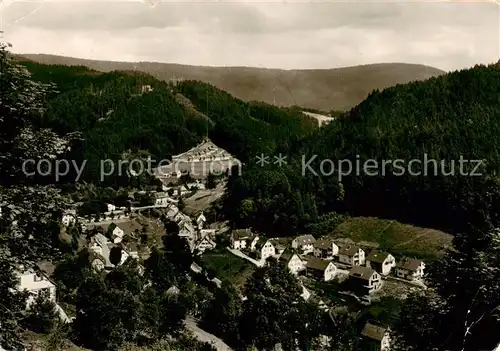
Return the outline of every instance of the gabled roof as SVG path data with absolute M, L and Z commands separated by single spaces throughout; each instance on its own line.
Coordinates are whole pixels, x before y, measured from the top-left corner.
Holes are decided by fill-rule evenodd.
M 155 192 L 153 195 L 156 199 L 161 198 L 167 198 L 169 197 L 168 193 L 164 192 Z
M 308 234 L 309 235 L 302 235 L 295 238 L 294 241 L 296 241 L 299 246 L 312 244 L 317 241 L 316 240 L 312 235 Z
M 409 258 L 405 258 L 397 264 L 397 267 L 400 268 L 405 269 L 410 271 L 414 271 L 418 269 L 418 268 L 423 262 L 422 260 Z
M 180 292 L 179 288 L 177 286 L 173 285 L 165 292 L 167 296 L 168 295 L 178 295 Z
M 269 243 L 274 246 L 271 241 L 272 240 L 268 239 L 266 240 L 258 240 L 256 244 L 255 245 L 256 250 L 261 250 L 265 244 Z
M 276 248 L 281 249 L 285 249 L 289 246 L 290 242 L 290 239 L 288 238 L 274 238 L 270 239 L 271 242 Z
M 385 335 L 387 331 L 387 328 L 373 324 L 369 322 L 367 322 L 364 327 L 361 334 L 366 337 L 374 340 L 381 341 Z
M 309 269 L 318 270 L 323 271 L 330 265 L 331 261 L 325 260 L 318 258 L 310 256 L 309 255 L 306 259 L 305 257 L 306 263 L 306 268 Z
M 369 280 L 372 276 L 374 274 L 377 272 L 370 268 L 362 266 L 355 266 L 349 271 L 349 276 L 358 278 L 366 280 Z
M 331 239 L 323 238 L 324 239 L 320 239 L 314 243 L 314 248 L 320 249 L 327 250 L 331 249 L 334 243 L 333 242 Z
M 347 245 L 342 246 L 339 251 L 339 254 L 344 255 L 351 256 L 355 256 L 353 255 L 357 254 L 360 249 L 360 247 L 356 245 L 347 244 Z
M 366 259 L 368 261 L 379 263 L 383 263 L 390 255 L 389 253 L 377 251 L 378 250 L 373 250 L 368 256 Z
M 235 240 L 241 240 L 250 238 L 252 234 L 251 230 L 248 228 L 246 229 L 238 229 L 234 230 L 231 234 L 232 239 Z
M 297 255 L 298 258 L 302 260 L 300 257 L 295 251 L 291 250 L 286 250 L 280 255 L 279 260 L 280 261 L 286 263 L 288 263 L 294 255 Z

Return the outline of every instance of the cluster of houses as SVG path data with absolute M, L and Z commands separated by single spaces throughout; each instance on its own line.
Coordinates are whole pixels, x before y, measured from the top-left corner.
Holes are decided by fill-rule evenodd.
M 389 275 L 392 271 L 397 277 L 411 281 L 422 279 L 425 266 L 421 260 L 405 258 L 398 262 L 391 254 L 374 249 L 367 255 L 362 247 L 348 240 L 335 240 L 324 238 L 317 240 L 311 235 L 302 235 L 290 240 L 286 238 L 260 238 L 248 229 L 239 229 L 231 233 L 230 242 L 232 248 L 244 252 L 253 252 L 258 259 L 265 260 L 271 257 L 277 258 L 278 262 L 286 266 L 293 275 L 304 275 L 322 281 L 332 281 L 341 270 L 348 273 L 347 285 L 357 296 L 366 296 L 380 289 L 382 285 L 382 277 Z M 369 320 L 361 332 L 362 339 L 369 350 L 386 351 L 390 349 L 390 332 L 388 328 Z
M 123 207 L 117 207 L 111 204 L 107 204 L 107 211 L 101 214 L 96 214 L 87 218 L 79 217 L 75 208 L 65 210 L 63 213 L 61 219 L 62 224 L 66 226 L 66 227 L 74 224 L 78 222 L 85 226 L 88 223 L 96 223 L 113 220 L 130 219 L 130 214 L 127 208 Z
M 137 244 L 133 241 L 124 242 L 123 240 L 125 236 L 129 236 L 134 237 L 141 231 L 143 227 L 134 221 L 127 221 L 125 222 L 115 222 L 92 225 L 90 224 L 86 226 L 87 230 L 91 231 L 95 229 L 97 233 L 91 237 L 88 246 L 89 250 L 95 254 L 92 261 L 92 266 L 97 270 L 109 270 L 115 267 L 115 266 L 110 259 L 111 250 L 116 247 L 121 250 L 120 261 L 115 265 L 121 265 L 130 257 L 135 258 L 139 258 L 139 254 Z
M 380 289 L 382 285 L 382 276 L 386 276 L 394 271 L 396 277 L 410 281 L 422 279 L 425 266 L 424 262 L 417 259 L 405 258 L 398 262 L 391 254 L 374 249 L 367 255 L 362 247 L 352 242 L 341 242 L 326 238 L 317 240 L 311 235 L 304 235 L 296 237 L 288 244 L 286 239 L 266 239 L 253 234 L 249 229 L 240 229 L 233 232 L 230 239 L 232 248 L 244 251 L 254 252 L 258 259 L 265 260 L 270 257 L 274 257 L 287 266 L 291 273 L 295 275 L 303 274 L 326 281 L 334 279 L 340 269 L 349 269 L 349 281 L 351 289 L 361 296 L 368 295 Z
M 206 222 L 206 218 L 202 212 L 194 219 L 178 210 L 178 208 L 172 205 L 167 213 L 167 217 L 175 222 L 179 227 L 179 236 L 185 238 L 192 253 L 196 253 L 201 254 L 206 251 L 214 249 L 216 246 L 215 237 L 216 231 L 215 229 L 205 228 Z

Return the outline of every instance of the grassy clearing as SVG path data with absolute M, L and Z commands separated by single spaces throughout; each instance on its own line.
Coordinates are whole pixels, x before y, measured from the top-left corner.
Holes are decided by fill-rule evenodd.
M 452 236 L 443 232 L 437 230 L 422 228 L 400 223 L 396 221 L 382 219 L 371 217 L 354 217 L 348 219 L 340 224 L 333 232 L 330 236 L 337 237 L 345 237 L 350 238 L 355 241 L 365 241 L 376 242 L 380 244 L 380 249 L 387 251 L 399 256 L 403 255 L 425 259 L 434 259 L 438 257 L 442 254 L 444 248 L 451 245 Z
M 246 260 L 236 256 L 230 252 L 223 248 L 205 253 L 202 257 L 202 264 L 205 269 L 212 270 L 219 279 L 224 280 L 228 280 L 239 288 L 243 287 L 246 281 L 251 275 L 256 267 Z

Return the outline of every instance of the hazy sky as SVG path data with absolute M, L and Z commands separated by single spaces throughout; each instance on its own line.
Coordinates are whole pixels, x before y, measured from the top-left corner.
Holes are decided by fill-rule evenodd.
M 152 61 L 202 65 L 253 66 L 275 68 L 327 68 L 381 62 L 397 62 L 420 63 L 446 70 L 468 67 L 478 63 L 492 63 L 500 58 L 500 3 L 475 1 L 445 2 L 352 1 L 347 2 L 319 1 L 179 1 L 158 2 L 153 7 L 146 2 L 83 0 L 54 0 L 22 2 L 18 0 L 3 0 L 2 25 L 5 40 L 13 44 L 13 51 L 21 53 L 44 53 L 94 59 L 122 61 Z

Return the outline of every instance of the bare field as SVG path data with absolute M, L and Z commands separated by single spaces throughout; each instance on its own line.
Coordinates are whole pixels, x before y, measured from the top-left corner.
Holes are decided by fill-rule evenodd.
M 346 237 L 356 241 L 367 241 L 379 243 L 382 250 L 386 250 L 392 253 L 423 258 L 435 258 L 440 256 L 445 248 L 451 246 L 452 236 L 444 232 L 432 229 L 418 227 L 393 221 L 370 217 L 354 217 L 345 221 L 338 226 L 331 235 L 334 237 Z

